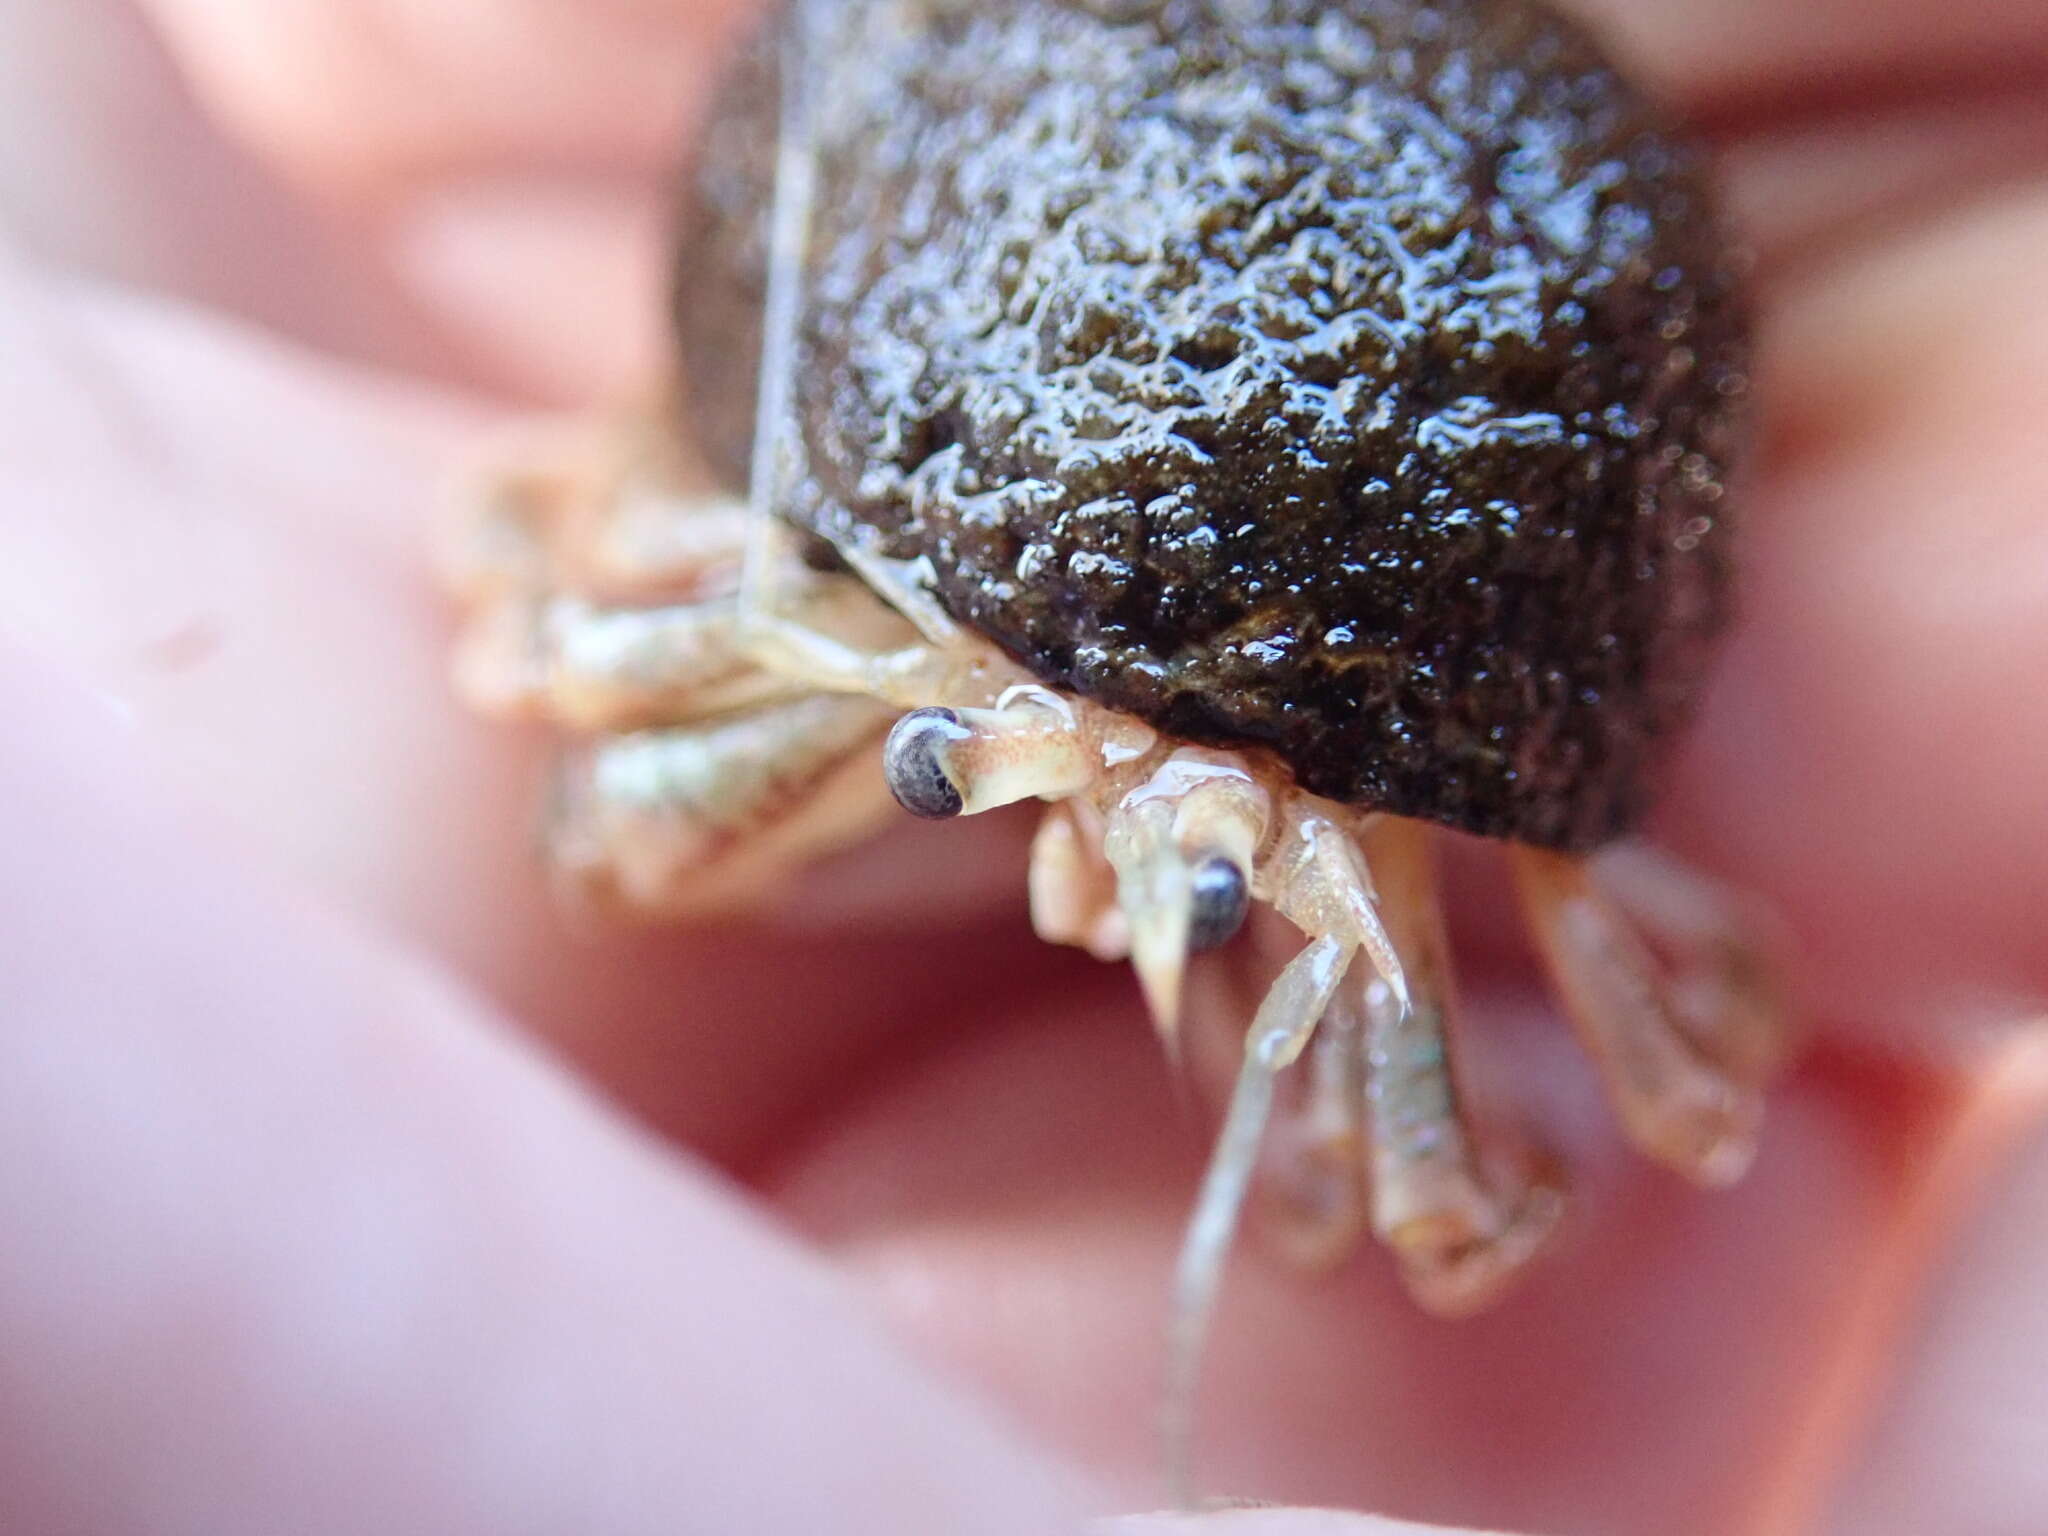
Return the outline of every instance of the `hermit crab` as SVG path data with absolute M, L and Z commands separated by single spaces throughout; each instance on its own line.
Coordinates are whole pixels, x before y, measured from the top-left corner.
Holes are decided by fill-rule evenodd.
M 1257 905 L 1299 932 L 1254 1014 L 1178 1274 L 1174 1400 L 1184 1406 L 1218 1275 L 1276 1105 L 1292 1120 L 1275 1177 L 1333 1243 L 1369 1225 L 1426 1307 L 1456 1313 L 1481 1304 L 1542 1245 L 1560 1198 L 1539 1160 L 1461 1110 L 1450 960 L 1432 865 L 1442 828 L 1502 841 L 1539 950 L 1628 1134 L 1648 1155 L 1707 1185 L 1736 1179 L 1749 1161 L 1780 1019 L 1738 903 L 1630 841 L 1659 749 L 1683 721 L 1728 606 L 1731 485 L 1746 391 L 1741 257 L 1720 231 L 1697 154 L 1623 84 L 1584 34 L 1524 0 L 792 0 L 737 65 L 695 155 L 675 295 L 679 386 L 647 419 L 513 456 L 467 490 L 455 572 L 471 614 L 457 672 L 478 706 L 553 721 L 568 738 L 547 830 L 552 865 L 589 902 L 658 915 L 761 892 L 807 857 L 868 833 L 894 800 L 932 819 L 1046 801 L 1028 870 L 1032 919 L 1043 938 L 1133 962 L 1160 1034 L 1176 1045 L 1187 956 L 1227 944 Z

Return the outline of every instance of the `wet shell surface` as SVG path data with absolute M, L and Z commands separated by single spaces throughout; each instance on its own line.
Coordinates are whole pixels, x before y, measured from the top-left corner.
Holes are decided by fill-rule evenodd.
M 1568 849 L 1616 837 L 1641 813 L 1656 747 L 1683 718 L 1727 604 L 1730 470 L 1745 384 L 1739 261 L 1717 223 L 1700 165 L 1575 28 L 1519 0 L 848 0 L 814 8 L 816 205 L 803 284 L 794 398 L 805 472 L 784 517 L 833 545 L 927 560 L 941 602 L 1041 678 L 1198 743 L 1271 749 L 1313 793 L 1467 830 Z M 737 483 L 750 445 L 777 95 L 772 30 L 736 72 L 700 147 L 677 312 L 695 424 Z

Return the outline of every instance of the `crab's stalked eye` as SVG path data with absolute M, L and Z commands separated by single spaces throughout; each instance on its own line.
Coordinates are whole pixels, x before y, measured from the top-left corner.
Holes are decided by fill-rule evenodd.
M 1031 798 L 1060 799 L 1084 789 L 1101 769 L 1101 743 L 1078 727 L 1073 712 L 1053 695 L 1036 687 L 1010 688 L 1001 708 L 921 708 L 901 717 L 883 749 L 884 775 L 897 801 L 912 814 L 932 820 L 972 815 Z
M 1192 869 L 1187 947 L 1192 953 L 1217 949 L 1234 937 L 1246 918 L 1250 902 L 1249 880 L 1239 864 L 1227 856 L 1218 854 L 1203 859 Z
M 927 819 L 950 819 L 961 814 L 966 802 L 946 766 L 947 746 L 967 739 L 971 734 L 956 711 L 946 708 L 922 708 L 905 715 L 891 731 L 882 754 L 887 785 L 899 804 L 912 815 Z

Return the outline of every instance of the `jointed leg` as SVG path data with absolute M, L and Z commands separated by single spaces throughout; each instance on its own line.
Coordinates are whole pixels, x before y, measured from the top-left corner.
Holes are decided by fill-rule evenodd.
M 1277 1249 L 1290 1262 L 1304 1268 L 1327 1269 L 1347 1259 L 1370 1226 L 1365 1029 L 1362 1011 L 1349 1000 L 1357 990 L 1355 977 L 1339 987 L 1316 1030 L 1297 1077 L 1296 1092 L 1276 1110 L 1260 1173 L 1263 1225 Z
M 1586 866 L 1593 882 L 1611 899 L 1669 968 L 1669 990 L 1676 1018 L 1697 1050 L 1740 1082 L 1764 1083 L 1782 1066 L 1789 1045 L 1787 1013 L 1773 960 L 1774 937 L 1766 920 L 1736 896 L 1664 854 L 1638 844 L 1622 844 L 1593 855 Z
M 1202 1359 L 1224 1267 L 1238 1225 L 1273 1102 L 1278 1075 L 1300 1057 L 1356 954 L 1356 947 L 1334 936 L 1313 939 L 1277 977 L 1247 1035 L 1242 1066 L 1181 1248 L 1175 1278 L 1163 1424 L 1171 1489 L 1178 1503 L 1191 1503 L 1193 1414 Z
M 1408 1003 L 1408 989 L 1403 962 L 1386 930 L 1376 904 L 1374 883 L 1350 826 L 1338 822 L 1322 804 L 1297 795 L 1284 806 L 1277 842 L 1271 859 L 1261 869 L 1258 894 L 1307 933 L 1344 935 L 1361 948 L 1402 1007 Z
M 734 602 L 729 598 L 651 608 L 600 608 L 574 596 L 531 600 L 504 599 L 486 606 L 469 625 L 457 646 L 456 689 L 473 708 L 499 717 L 547 719 L 572 731 L 591 732 L 633 729 L 712 716 L 795 696 L 800 691 L 757 668 L 734 644 Z
M 1125 790 L 1123 778 L 1109 777 L 1102 852 L 1116 874 L 1117 900 L 1128 929 L 1131 956 L 1158 1031 L 1176 1055 L 1180 1002 L 1188 954 L 1216 948 L 1235 934 L 1245 918 L 1252 896 L 1256 859 L 1272 819 L 1272 795 L 1242 766 L 1214 754 L 1188 749 L 1144 766 L 1144 776 Z
M 1387 925 L 1406 967 L 1411 999 L 1404 1009 L 1376 977 L 1342 995 L 1363 1014 L 1375 1231 L 1397 1255 L 1409 1288 L 1421 1304 L 1439 1314 L 1463 1314 L 1483 1305 L 1539 1250 L 1561 1210 L 1557 1191 L 1530 1177 L 1530 1158 L 1522 1147 L 1479 1145 L 1464 1112 L 1452 1054 L 1455 993 L 1427 826 L 1388 818 L 1372 828 L 1367 844 L 1381 885 Z
M 815 695 L 698 728 L 649 731 L 602 739 L 563 759 L 547 835 L 553 867 L 583 905 L 630 915 L 669 916 L 744 903 L 781 872 L 870 831 L 888 804 L 873 757 L 889 712 L 866 700 Z
M 550 720 L 574 731 L 596 731 L 682 723 L 810 691 L 760 670 L 740 647 L 737 587 L 746 533 L 744 508 L 728 500 L 693 498 L 673 490 L 654 425 L 621 423 L 539 440 L 470 478 L 457 496 L 457 536 L 447 572 L 471 609 L 457 652 L 456 686 L 470 704 L 489 713 Z M 795 569 L 785 579 L 795 598 L 826 619 L 875 632 L 879 606 L 857 581 Z
M 576 732 L 612 731 L 695 721 L 817 692 L 800 681 L 763 670 L 742 645 L 737 597 L 730 593 L 663 605 L 604 606 L 569 594 L 503 595 L 481 603 L 457 645 L 456 688 L 472 707 L 501 717 L 545 719 Z M 875 605 L 864 589 L 848 578 L 805 573 L 801 589 L 807 612 L 851 630 L 877 627 Z
M 750 513 L 742 501 L 704 486 L 674 461 L 670 433 L 661 419 L 624 418 L 530 429 L 485 456 L 452 486 L 441 565 L 450 589 L 473 603 L 504 593 L 572 592 L 599 602 L 659 602 L 737 590 Z
M 1707 1023 L 1687 1022 L 1667 976 L 1625 909 L 1595 883 L 1584 861 L 1541 850 L 1517 847 L 1512 854 L 1524 906 L 1557 989 L 1587 1049 L 1601 1071 L 1624 1128 L 1643 1152 L 1702 1184 L 1722 1187 L 1740 1178 L 1753 1158 L 1762 1108 L 1756 1081 L 1731 1070 L 1696 1042 Z
M 1115 872 L 1101 852 L 1101 818 L 1083 803 L 1071 800 L 1051 805 L 1041 819 L 1030 853 L 1028 880 L 1031 918 L 1034 930 L 1043 941 L 1082 948 L 1100 961 L 1126 959 L 1130 950 L 1128 925 L 1117 905 Z

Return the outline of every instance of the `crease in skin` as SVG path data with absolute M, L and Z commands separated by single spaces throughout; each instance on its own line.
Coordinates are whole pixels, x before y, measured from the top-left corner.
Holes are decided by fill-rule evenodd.
M 1767 292 L 1794 289 L 1844 257 L 1913 238 L 1918 231 L 1951 222 L 1973 207 L 2024 189 L 2048 170 L 2048 94 L 2035 87 L 1912 103 L 1880 110 L 1846 136 L 1837 122 L 1733 136 L 1721 147 L 1722 177 L 1732 215 L 1757 252 L 1759 285 Z
M 1748 1527 L 1759 1531 L 1854 1533 L 1835 1518 L 1856 1500 L 1851 1481 L 1883 1420 L 1884 1410 L 1914 1359 L 1913 1338 L 1964 1234 L 1986 1210 L 2021 1152 L 2048 1124 L 2048 1014 L 2018 1027 L 2002 1047 L 1975 1067 L 1947 1073 L 1948 1093 L 1911 1188 L 1891 1214 L 1880 1248 L 1885 1261 L 1869 1265 L 1838 1315 L 1819 1379 L 1807 1393 L 1753 1502 Z

